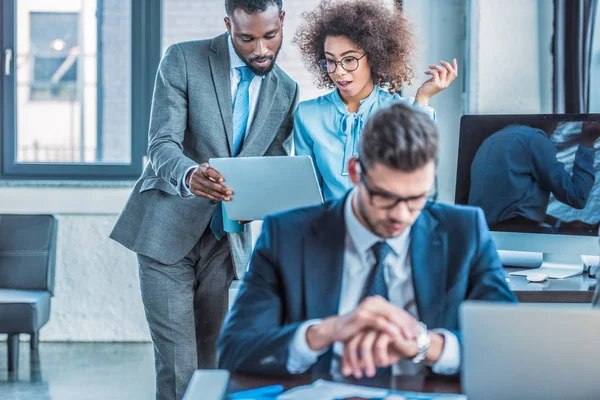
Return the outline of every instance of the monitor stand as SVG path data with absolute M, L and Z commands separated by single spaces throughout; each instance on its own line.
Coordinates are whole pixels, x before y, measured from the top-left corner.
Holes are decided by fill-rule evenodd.
M 515 272 L 511 272 L 510 275 L 521 276 L 527 276 L 535 274 L 543 274 L 548 275 L 549 278 L 561 279 L 578 275 L 583 272 L 583 262 L 580 255 L 572 254 L 543 253 L 543 261 L 541 267 Z

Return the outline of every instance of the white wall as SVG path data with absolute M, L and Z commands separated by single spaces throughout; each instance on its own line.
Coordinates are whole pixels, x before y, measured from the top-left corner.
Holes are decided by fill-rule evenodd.
M 164 51 L 172 43 L 189 40 L 210 38 L 225 32 L 224 18 L 225 14 L 224 0 L 204 0 L 199 7 L 197 0 L 164 0 L 163 47 Z M 326 92 L 315 87 L 312 83 L 312 77 L 302 63 L 298 47 L 293 44 L 293 37 L 301 21 L 301 14 L 305 11 L 314 9 L 320 2 L 320 0 L 284 0 L 283 7 L 286 13 L 283 30 L 283 44 L 277 60 L 278 65 L 289 75 L 299 83 L 301 100 L 311 99 Z M 201 19 L 202 23 L 198 23 Z
M 459 75 L 451 86 L 433 98 L 430 105 L 437 111 L 437 125 L 440 136 L 440 157 L 438 171 L 440 187 L 440 200 L 446 202 L 453 202 L 454 198 L 456 174 L 459 121 L 464 109 L 463 88 L 465 65 L 465 46 L 464 42 L 465 28 L 464 24 L 465 8 L 465 0 L 404 0 L 403 7 L 404 11 L 414 24 L 419 42 L 418 46 L 419 52 L 415 67 L 416 77 L 412 85 L 403 91 L 404 96 L 413 96 L 421 83 L 429 77 L 423 74 L 428 68 L 428 64 L 437 64 L 441 60 L 450 61 L 456 57 L 459 67 Z
M 592 64 L 591 71 L 591 76 L 590 83 L 591 87 L 590 94 L 590 112 L 595 113 L 600 113 L 600 5 L 597 10 L 595 31 L 593 35 L 593 50 L 591 64 Z
M 553 17 L 552 12 L 553 1 L 547 0 L 469 0 L 469 28 L 472 34 L 469 49 L 471 54 L 469 68 L 471 73 L 468 80 L 470 88 L 468 113 L 537 113 L 552 112 L 552 69 L 551 46 Z

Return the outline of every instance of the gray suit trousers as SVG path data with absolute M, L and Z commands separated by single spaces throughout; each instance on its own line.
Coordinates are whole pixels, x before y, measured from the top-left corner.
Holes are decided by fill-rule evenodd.
M 162 264 L 146 256 L 138 255 L 139 271 L 142 298 L 154 348 L 156 375 L 156 400 L 181 400 L 193 373 L 196 369 L 216 369 L 216 344 L 224 318 L 228 309 L 228 291 L 234 276 L 234 270 L 227 236 L 218 242 L 208 227 L 198 242 L 182 260 L 171 265 Z

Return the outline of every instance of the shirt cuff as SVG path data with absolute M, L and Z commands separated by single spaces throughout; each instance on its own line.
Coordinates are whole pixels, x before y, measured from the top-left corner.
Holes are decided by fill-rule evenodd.
M 182 193 L 184 197 L 189 197 L 194 195 L 190 192 L 190 189 L 186 183 L 186 176 L 187 178 L 189 172 L 198 168 L 198 165 L 191 167 L 187 169 L 183 176 L 182 181 L 182 189 L 183 187 Z
M 412 106 L 417 109 L 429 115 L 433 122 L 436 122 L 437 117 L 436 116 L 436 112 L 433 108 L 429 106 L 425 106 L 415 102 L 414 98 L 410 98 L 412 101 Z
M 430 332 L 438 333 L 444 336 L 444 346 L 441 355 L 437 362 L 432 365 L 432 371 L 437 374 L 444 375 L 453 375 L 458 373 L 460 366 L 460 345 L 457 337 L 450 331 L 443 329 L 435 329 Z
M 579 145 L 575 155 L 575 160 L 578 161 L 582 161 L 588 163 L 593 163 L 594 161 L 596 150 L 595 148 L 590 148 L 584 145 Z
M 322 319 L 313 319 L 305 322 L 299 326 L 289 346 L 289 352 L 286 366 L 289 373 L 294 374 L 299 374 L 306 371 L 317 362 L 318 357 L 327 351 L 327 348 L 320 351 L 313 351 L 308 345 L 306 338 L 306 333 L 309 327 L 321 323 Z

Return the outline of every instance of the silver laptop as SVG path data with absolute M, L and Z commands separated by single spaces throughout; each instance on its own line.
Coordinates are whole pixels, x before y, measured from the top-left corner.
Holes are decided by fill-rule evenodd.
M 480 302 L 466 302 L 461 306 L 460 315 L 463 339 L 462 386 L 469 400 L 519 399 L 523 398 L 551 400 L 600 399 L 600 310 L 563 305 L 541 304 L 515 304 Z
M 228 217 L 233 220 L 262 220 L 266 215 L 296 208 L 321 204 L 323 200 L 311 158 L 307 156 L 272 156 L 274 157 L 217 158 L 209 160 L 210 165 L 224 177 L 224 184 L 234 191 L 231 201 L 224 204 Z

